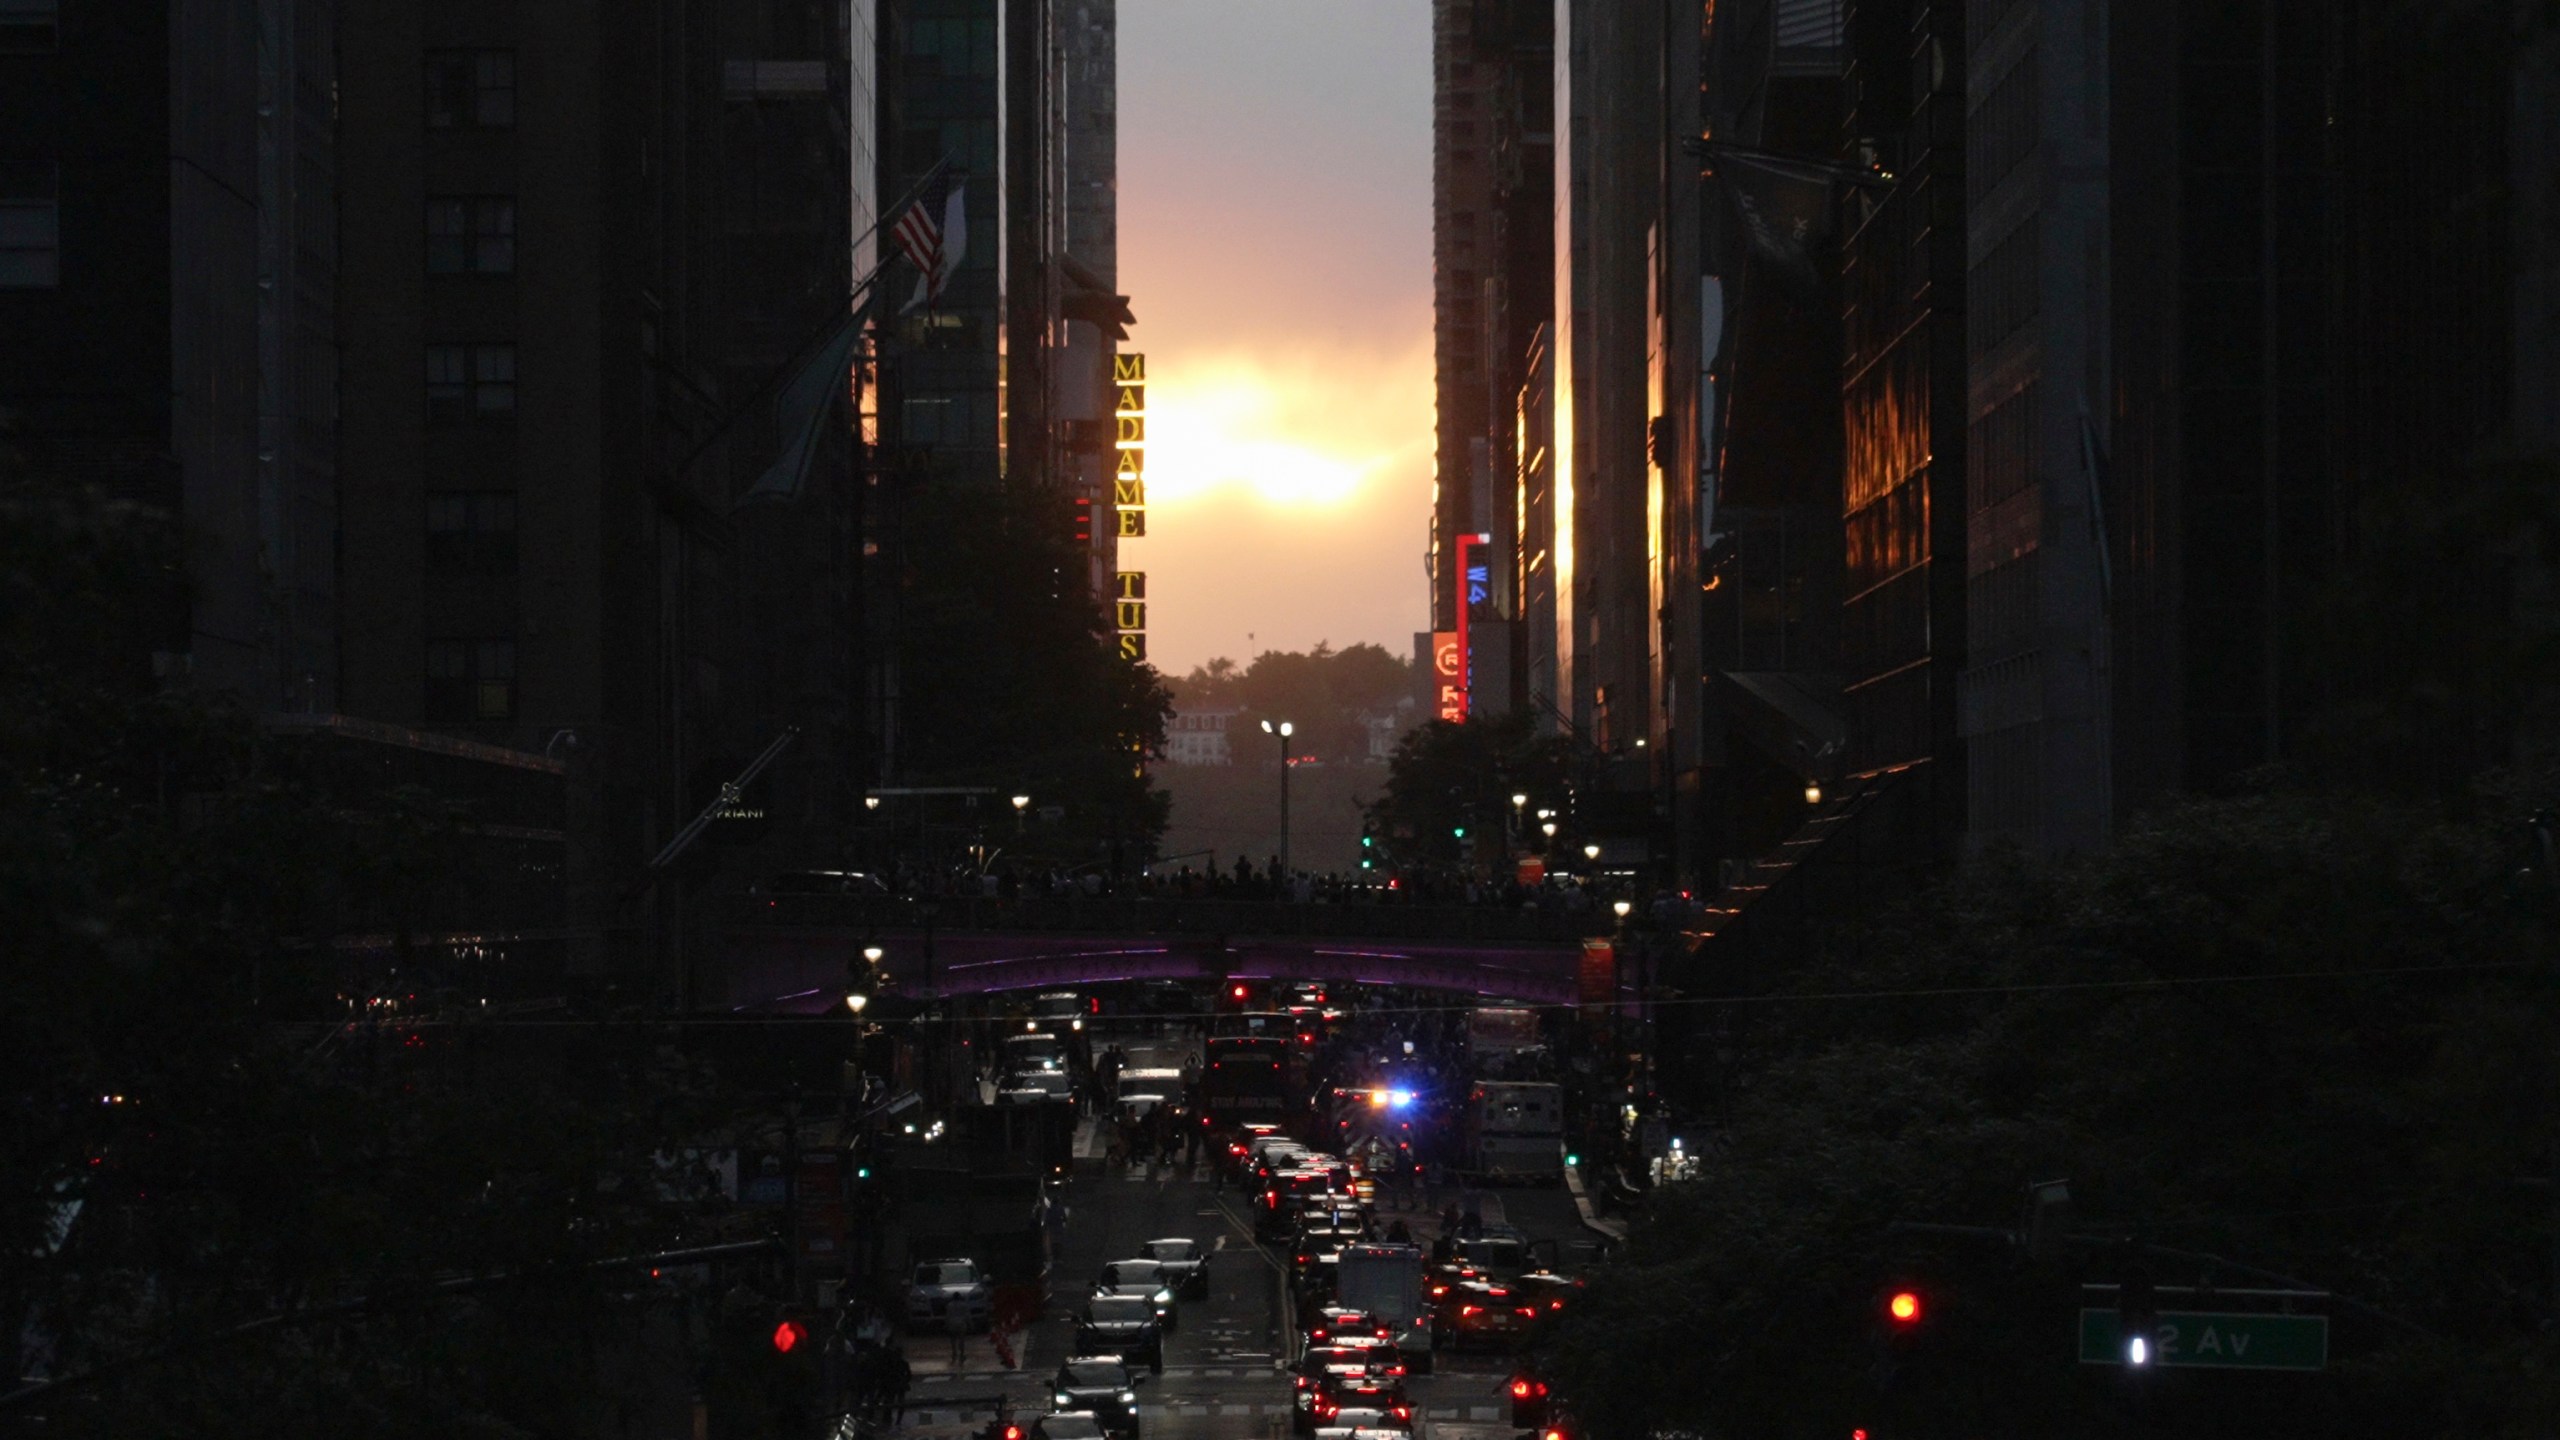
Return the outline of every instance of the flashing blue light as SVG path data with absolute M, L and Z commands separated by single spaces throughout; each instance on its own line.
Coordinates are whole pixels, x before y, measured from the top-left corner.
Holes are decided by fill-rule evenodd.
M 1415 1094 L 1409 1090 L 1390 1090 L 1388 1097 L 1390 1107 L 1398 1109 L 1407 1108 L 1414 1102 Z

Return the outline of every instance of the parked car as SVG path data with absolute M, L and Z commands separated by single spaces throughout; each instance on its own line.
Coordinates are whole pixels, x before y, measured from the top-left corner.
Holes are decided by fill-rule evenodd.
M 955 1308 L 962 1312 L 971 1331 L 986 1329 L 992 1318 L 993 1286 L 976 1262 L 962 1257 L 921 1262 L 915 1267 L 908 1291 L 907 1318 L 912 1326 L 947 1326 L 947 1316 Z

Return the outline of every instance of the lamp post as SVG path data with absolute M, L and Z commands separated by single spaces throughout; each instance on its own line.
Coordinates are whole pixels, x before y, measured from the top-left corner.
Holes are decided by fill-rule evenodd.
M 1289 768 L 1288 739 L 1294 732 L 1293 723 L 1284 719 L 1276 724 L 1267 718 L 1260 722 L 1263 731 L 1274 736 L 1279 743 L 1281 840 L 1280 847 L 1281 876 L 1274 877 L 1275 884 L 1290 873 L 1289 816 Z
M 1515 846 L 1525 842 L 1525 807 L 1529 797 L 1523 792 L 1514 792 L 1510 797 L 1513 810 L 1509 834 Z
M 1032 798 L 1029 794 L 1017 793 L 1010 797 L 1016 818 L 1018 838 L 1024 833 L 1025 814 Z

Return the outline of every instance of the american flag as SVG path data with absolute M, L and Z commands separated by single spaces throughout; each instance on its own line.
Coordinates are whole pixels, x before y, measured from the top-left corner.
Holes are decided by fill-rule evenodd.
M 966 252 L 966 230 L 963 192 L 965 180 L 947 165 L 938 167 L 922 187 L 916 199 L 891 227 L 892 238 L 906 258 L 917 267 L 920 277 L 918 288 L 906 309 L 937 300 Z

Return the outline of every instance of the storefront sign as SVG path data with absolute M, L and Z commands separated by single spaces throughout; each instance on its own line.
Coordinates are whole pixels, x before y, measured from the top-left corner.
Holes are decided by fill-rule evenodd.
M 1463 663 L 1459 637 L 1456 631 L 1441 631 L 1433 633 L 1433 659 L 1437 700 L 1436 713 L 1439 720 L 1455 722 L 1466 719 L 1466 694 L 1463 681 Z

